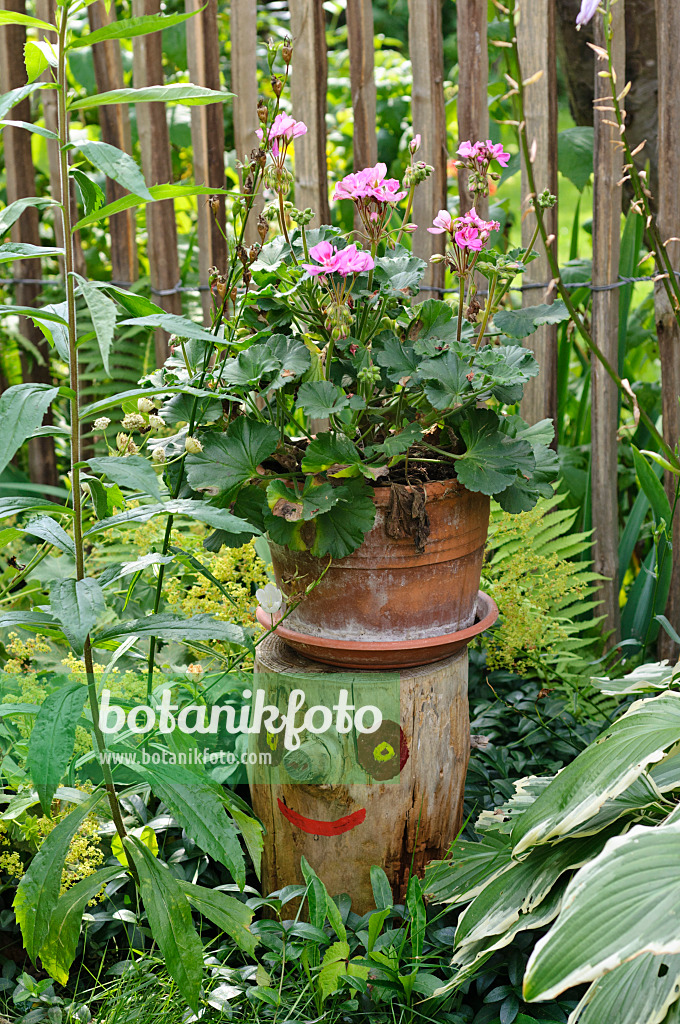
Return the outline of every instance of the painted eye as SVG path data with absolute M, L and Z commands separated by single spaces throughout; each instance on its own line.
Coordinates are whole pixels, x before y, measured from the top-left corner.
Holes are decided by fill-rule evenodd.
M 378 730 L 372 734 L 360 734 L 357 741 L 358 762 L 370 777 L 378 781 L 387 781 L 398 776 L 409 758 L 409 751 L 404 732 L 396 721 L 384 720 Z

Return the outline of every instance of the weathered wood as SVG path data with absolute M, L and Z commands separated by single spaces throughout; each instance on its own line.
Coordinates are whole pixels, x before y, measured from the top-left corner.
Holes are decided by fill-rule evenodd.
M 112 279 L 127 286 L 138 277 L 138 265 L 136 231 L 136 213 L 135 208 L 116 214 L 109 219 L 111 246 Z M 119 40 L 110 40 L 93 45 L 92 50 L 97 91 L 104 92 L 124 87 L 123 65 Z M 132 144 L 128 105 L 103 105 L 99 110 L 99 120 L 102 140 L 128 153 L 132 153 Z M 99 0 L 88 7 L 89 24 L 92 31 L 116 21 L 116 11 L 114 5 L 107 11 L 103 0 Z M 107 177 L 106 182 L 107 203 L 112 202 L 128 194 L 126 189 Z
M 215 188 L 225 188 L 223 104 L 218 103 L 191 107 L 191 129 L 194 177 L 195 183 Z M 192 83 L 216 90 L 220 90 L 219 44 L 217 0 L 209 0 L 204 10 L 186 23 L 186 37 L 189 74 Z M 210 203 L 203 198 L 198 201 L 198 234 L 199 276 L 202 284 L 208 284 L 209 268 L 216 266 L 221 273 L 226 272 L 227 246 L 223 233 L 225 224 L 224 196 L 218 198 L 217 223 Z M 210 293 L 204 290 L 202 297 L 204 320 L 209 324 L 212 305 Z M 204 6 L 202 0 L 185 0 L 186 12 L 198 10 Z
M 680 193 L 678 186 L 680 171 L 680 77 L 677 72 L 676 62 L 680 51 L 680 7 L 675 0 L 657 0 L 657 38 L 659 83 L 658 104 L 659 117 L 658 224 L 662 240 L 680 237 Z M 680 437 L 680 329 L 660 281 L 655 288 L 655 312 L 661 363 L 663 431 L 666 442 L 674 448 Z M 673 527 L 673 544 L 674 554 L 671 586 L 666 614 L 676 630 L 680 630 L 680 516 L 676 514 Z M 661 657 L 678 657 L 678 648 L 662 630 L 659 635 L 659 653 Z M 672 267 L 680 269 L 680 241 L 671 241 L 666 248 Z M 669 474 L 664 482 L 672 504 L 677 478 Z
M 540 193 L 546 188 L 557 196 L 557 102 L 554 0 L 519 0 L 520 16 L 517 33 L 522 75 L 525 80 L 542 71 L 541 78 L 526 87 L 526 126 L 536 187 Z M 542 326 L 525 341 L 526 346 L 533 350 L 540 367 L 540 374 L 526 385 L 521 409 L 523 417 L 531 424 L 547 417 L 555 421 L 557 412 L 557 361 L 556 326 Z M 530 263 L 522 277 L 523 285 L 541 285 L 552 279 L 547 257 L 542 251 L 539 258 Z M 529 306 L 554 299 L 554 290 L 546 291 L 545 287 L 536 287 L 523 292 L 523 306 Z M 529 245 L 536 221 L 530 210 L 522 220 L 522 243 Z M 546 227 L 551 235 L 557 236 L 557 207 L 544 211 Z M 522 165 L 522 179 L 523 213 L 527 208 L 529 190 L 526 168 Z
M 488 105 L 487 5 L 476 0 L 457 0 L 457 33 L 459 66 L 457 107 L 458 137 L 460 141 L 486 140 L 489 126 Z M 458 185 L 461 213 L 467 213 L 472 205 L 472 198 L 468 188 L 468 174 L 464 172 L 458 174 Z M 481 216 L 486 216 L 488 205 L 487 201 L 480 201 L 478 211 Z
M 346 13 L 350 62 L 350 78 L 353 113 L 353 168 L 355 172 L 376 164 L 378 156 L 376 126 L 376 88 L 374 74 L 374 34 L 372 0 L 348 0 Z
M 610 646 L 620 637 L 618 562 L 618 490 L 617 469 L 618 389 L 597 358 L 592 356 L 591 479 L 594 570 L 607 578 L 598 586 L 599 614 L 605 615 L 604 629 L 611 632 Z M 594 116 L 593 257 L 592 277 L 595 287 L 611 284 L 618 279 L 621 223 L 621 190 L 618 184 L 623 176 L 623 161 L 621 148 L 615 145 L 619 140 L 618 130 L 606 122 L 612 118 L 610 112 L 598 110 L 596 105 Z M 618 362 L 618 292 L 594 290 L 592 302 L 592 338 L 614 367 Z M 625 25 L 624 0 L 613 5 L 613 54 L 616 73 L 622 84 L 625 71 Z M 598 61 L 595 76 L 595 99 L 610 99 L 611 91 L 610 80 L 597 76 L 603 65 Z M 602 19 L 596 18 L 595 43 L 605 46 Z
M 145 209 L 148 240 L 147 249 L 154 300 L 168 312 L 178 314 L 182 312 L 181 296 L 176 290 L 180 280 L 175 213 L 173 200 L 149 203 Z M 172 182 L 172 166 L 165 103 L 142 103 L 137 106 L 137 123 L 144 174 L 148 185 Z M 138 37 L 133 40 L 133 78 L 135 88 L 164 84 L 162 60 L 162 32 Z M 160 14 L 160 0 L 133 0 L 133 16 Z M 155 336 L 155 350 L 157 366 L 164 362 L 168 351 L 165 332 L 158 330 Z
M 413 857 L 413 872 L 420 876 L 426 863 L 443 856 L 462 825 L 464 784 L 470 749 L 467 689 L 467 656 L 466 652 L 436 664 L 400 671 L 401 725 L 409 754 L 397 782 L 374 782 L 370 785 L 266 784 L 263 767 L 249 768 L 253 806 L 266 828 L 262 867 L 263 892 L 301 881 L 300 859 L 303 855 L 323 879 L 331 894 L 346 892 L 352 897 L 352 909 L 360 915 L 374 906 L 369 873 L 371 864 L 384 867 L 397 900 L 403 902 Z M 283 686 L 292 673 L 296 677 L 338 672 L 298 656 L 274 635 L 258 647 L 255 679 L 271 685 L 272 677 L 281 677 Z M 279 809 L 279 799 L 291 810 L 308 818 L 330 822 L 365 808 L 365 820 L 350 831 L 330 836 L 308 834 L 289 821 Z M 350 681 L 356 705 L 372 702 L 361 698 L 361 672 L 352 672 Z M 310 751 L 310 763 L 317 761 L 324 751 Z
M 413 209 L 413 222 L 419 226 L 413 237 L 413 253 L 428 261 L 430 256 L 444 251 L 445 236 L 430 234 L 427 230 L 439 210 L 447 208 L 447 131 L 443 87 L 443 49 L 440 0 L 409 0 L 409 47 L 413 73 L 412 96 L 412 117 L 414 134 L 421 134 L 421 148 L 417 157 L 434 167 L 433 174 L 416 188 Z M 438 297 L 436 289 L 444 287 L 444 264 L 428 265 L 419 299 Z
M 8 205 L 18 199 L 36 195 L 30 133 L 23 129 L 7 127 L 2 131 L 3 140 L 7 201 Z M 0 91 L 4 93 L 21 86 L 27 82 L 23 58 L 27 30 L 21 25 L 7 25 L 0 28 Z M 21 332 L 39 352 L 40 360 L 28 355 L 25 351 L 21 352 L 23 380 L 52 384 L 50 365 L 50 347 L 40 331 L 30 320 L 22 317 Z M 55 486 L 58 482 L 53 437 L 39 437 L 28 442 L 29 470 L 32 482 Z M 17 260 L 12 264 L 17 304 L 24 306 L 35 306 L 41 290 L 40 285 L 25 283 L 25 279 L 39 279 L 41 275 L 41 260 Z M 11 229 L 12 241 L 40 245 L 39 214 L 35 208 L 27 208 Z M 26 99 L 14 107 L 10 116 L 16 120 L 31 121 L 30 101 Z M 26 14 L 25 0 L 0 0 L 0 10 Z M 52 421 L 49 414 L 45 422 Z
M 299 209 L 312 208 L 315 214 L 312 226 L 330 222 L 326 152 L 327 58 L 325 28 L 325 13 L 322 0 L 290 0 L 289 4 L 293 39 L 293 53 L 291 69 L 291 95 L 293 116 L 307 125 L 307 134 L 295 139 L 295 204 Z
M 231 90 L 234 94 L 233 101 L 234 134 L 236 159 L 242 163 L 247 162 L 253 149 L 259 147 L 259 141 L 255 133 L 259 123 L 256 110 L 258 92 L 256 47 L 257 41 L 257 0 L 231 0 L 230 11 L 231 55 Z M 248 245 L 261 241 L 257 229 L 257 218 L 264 205 L 260 192 L 254 203 L 246 226 L 245 241 Z M 239 176 L 242 184 L 243 176 L 239 170 Z

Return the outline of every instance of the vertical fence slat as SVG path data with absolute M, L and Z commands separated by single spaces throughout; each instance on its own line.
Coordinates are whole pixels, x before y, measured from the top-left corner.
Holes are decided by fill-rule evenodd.
M 348 0 L 346 13 L 350 62 L 350 78 L 353 113 L 353 168 L 355 172 L 376 164 L 378 158 L 376 124 L 376 88 L 374 74 L 374 28 L 372 4 L 371 0 Z
M 237 161 L 246 162 L 254 148 L 260 144 L 255 132 L 259 124 L 256 111 L 258 93 L 256 44 L 257 40 L 257 0 L 231 0 L 230 13 L 231 57 L 231 90 L 234 94 L 233 111 L 235 150 Z M 258 242 L 257 217 L 264 205 L 260 195 L 255 201 L 246 228 L 245 241 L 248 245 Z
M 132 209 L 113 215 L 109 220 L 111 245 L 112 280 L 128 285 L 138 277 L 138 267 L 136 233 L 136 211 Z M 98 93 L 124 87 L 123 65 L 120 44 L 116 39 L 95 44 L 92 48 L 95 77 Z M 132 152 L 131 132 L 128 105 L 103 105 L 99 110 L 99 118 L 102 140 L 128 153 Z M 89 24 L 92 32 L 116 20 L 116 12 L 113 4 L 108 12 L 102 0 L 88 7 Z M 107 202 L 112 202 L 126 195 L 127 191 L 111 179 L 106 179 Z
M 178 314 L 182 312 L 181 295 L 173 290 L 179 283 L 179 266 L 174 201 L 166 200 L 149 204 L 145 207 L 148 240 L 147 247 L 154 301 L 168 312 Z M 172 181 L 172 167 L 165 105 L 161 103 L 142 103 L 137 106 L 137 122 L 144 174 L 148 185 Z M 135 89 L 164 83 L 162 60 L 162 32 L 135 38 L 133 42 L 133 74 Z M 160 0 L 133 0 L 133 16 L 159 14 Z M 167 341 L 163 331 L 157 331 L 155 338 L 156 363 L 160 366 L 167 355 Z
M 447 132 L 443 86 L 443 45 L 440 0 L 409 0 L 409 46 L 412 68 L 412 120 L 414 133 L 421 135 L 422 141 L 418 157 L 434 167 L 434 173 L 416 189 L 413 210 L 413 220 L 419 226 L 413 237 L 413 252 L 426 261 L 432 254 L 443 252 L 445 236 L 429 234 L 427 228 L 440 209 L 446 209 L 447 197 Z M 435 264 L 428 267 L 419 298 L 438 297 L 435 289 L 444 287 L 444 264 Z
M 292 115 L 298 120 L 304 121 L 308 128 L 307 134 L 295 140 L 295 205 L 301 209 L 311 207 L 315 213 L 312 226 L 330 222 L 326 154 L 327 51 L 325 31 L 325 13 L 322 0 L 290 0 L 291 28 L 294 46 L 291 70 Z
M 223 105 L 219 103 L 191 107 L 191 130 L 195 183 L 215 188 L 223 188 L 225 183 Z M 209 0 L 205 9 L 185 23 L 189 74 L 192 83 L 216 90 L 220 88 L 217 0 Z M 220 232 L 210 205 L 205 198 L 198 197 L 199 276 L 202 284 L 208 283 L 209 268 L 215 266 L 223 273 L 226 268 L 227 249 L 225 239 Z M 211 299 L 209 292 L 203 292 L 202 301 L 205 321 L 210 322 Z M 186 12 L 200 9 L 203 5 L 202 0 L 185 0 Z M 224 197 L 219 197 L 218 219 L 224 230 L 225 221 Z
M 680 80 L 676 64 L 680 50 L 680 6 L 676 0 L 657 0 L 658 101 L 659 121 L 658 149 L 660 155 L 658 173 L 658 223 L 662 241 L 680 236 L 680 192 L 677 185 L 680 175 Z M 680 437 L 680 330 L 670 306 L 662 283 L 658 282 L 655 288 L 655 312 L 661 362 L 663 433 L 667 442 L 674 448 Z M 670 593 L 666 613 L 674 628 L 680 631 L 680 515 L 676 513 L 673 530 L 673 568 Z M 677 658 L 678 648 L 662 630 L 659 636 L 659 657 Z M 680 267 L 680 243 L 672 241 L 666 247 L 672 265 L 677 271 Z M 677 479 L 669 474 L 665 482 L 669 497 L 672 503 Z
M 461 141 L 487 138 L 489 125 L 488 106 L 487 5 L 476 0 L 457 0 L 457 33 L 459 70 L 457 108 L 458 136 Z M 461 213 L 467 213 L 471 207 L 472 201 L 467 185 L 467 172 L 460 172 L 458 178 Z M 488 207 L 488 203 L 480 201 L 478 213 L 485 217 Z
M 542 70 L 542 77 L 527 87 L 525 112 L 527 133 L 533 159 L 533 170 L 536 186 L 539 192 L 546 188 L 557 195 L 557 101 L 554 0 L 522 0 L 517 35 L 522 73 L 525 80 Z M 524 344 L 533 351 L 540 365 L 540 374 L 526 385 L 521 415 L 531 424 L 547 417 L 556 421 L 557 407 L 557 361 L 556 326 L 541 326 Z M 545 283 L 551 278 L 547 257 L 542 252 L 539 258 L 528 264 L 523 280 L 524 285 Z M 536 287 L 523 292 L 523 305 L 529 306 L 554 299 L 554 291 L 544 298 L 545 288 Z M 522 221 L 522 243 L 528 245 L 533 234 L 535 219 L 530 211 Z M 557 207 L 544 211 L 546 226 L 550 234 L 557 235 Z M 522 196 L 526 198 L 529 192 L 526 169 L 522 166 Z
M 36 195 L 30 134 L 21 128 L 4 128 L 3 137 L 7 200 L 8 205 L 18 199 Z M 8 25 L 0 28 L 0 90 L 4 93 L 27 82 L 23 59 L 26 36 L 25 27 L 17 25 Z M 42 364 L 36 359 L 27 358 L 22 351 L 23 379 L 51 384 L 50 359 L 50 348 L 40 331 L 31 321 L 24 318 L 21 323 L 22 334 L 35 346 L 42 358 Z M 31 480 L 35 482 L 53 485 L 57 483 L 54 443 L 51 437 L 32 438 L 27 447 Z M 18 305 L 35 306 L 40 292 L 40 285 L 21 283 L 21 279 L 41 278 L 41 260 L 30 259 L 13 262 L 13 275 L 18 281 L 14 288 Z M 35 208 L 27 208 L 11 229 L 12 241 L 40 245 L 39 214 Z M 30 100 L 26 99 L 14 107 L 11 113 L 13 119 L 31 121 Z M 1 0 L 0 9 L 25 14 L 25 0 Z
M 604 628 L 612 633 L 611 644 L 619 637 L 618 528 L 617 432 L 618 426 L 618 389 L 597 358 L 592 356 L 591 479 L 594 570 L 607 578 L 598 588 L 600 606 L 597 612 L 606 616 Z M 596 104 L 594 116 L 593 261 L 592 279 L 596 288 L 618 280 L 621 222 L 621 188 L 616 186 L 623 174 L 623 162 L 617 129 L 605 121 L 611 120 L 611 113 L 598 111 Z M 618 362 L 618 291 L 594 291 L 592 299 L 592 338 L 614 367 Z M 624 0 L 613 5 L 613 53 L 615 70 L 622 89 L 625 70 L 625 25 Z M 609 100 L 611 87 L 609 80 L 598 76 L 604 64 L 595 61 L 595 99 Z M 602 20 L 598 17 L 595 24 L 595 43 L 601 46 L 605 44 Z

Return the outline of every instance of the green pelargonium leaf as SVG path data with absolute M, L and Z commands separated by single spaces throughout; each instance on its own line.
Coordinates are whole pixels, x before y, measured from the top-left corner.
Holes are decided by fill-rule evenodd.
M 513 310 L 501 310 L 494 315 L 494 323 L 498 330 L 512 338 L 520 339 L 532 334 L 542 325 L 554 325 L 569 319 L 570 315 L 563 301 L 559 300 L 551 304 L 540 304 L 536 306 Z
M 525 440 L 512 438 L 501 431 L 499 418 L 493 411 L 486 409 L 474 409 L 460 425 L 459 429 L 467 451 L 456 459 L 456 474 L 461 484 L 471 491 L 492 495 L 499 494 L 512 485 L 518 473 L 529 478 L 535 469 L 535 460 L 531 444 Z
M 315 418 L 326 418 L 341 411 L 349 405 L 349 399 L 341 388 L 329 381 L 304 382 L 299 388 L 297 402 L 297 408 L 302 410 L 307 416 Z
M 355 445 L 343 434 L 332 432 L 325 432 L 317 435 L 307 448 L 302 463 L 303 472 L 314 473 L 325 472 L 330 476 L 337 478 L 358 476 L 361 472 L 361 457 Z
M 408 333 L 409 340 L 413 341 L 416 354 L 433 356 L 455 340 L 457 335 L 457 318 L 454 317 L 452 308 L 446 303 L 440 300 L 428 299 L 423 303 L 418 317 L 411 322 Z
M 470 378 L 472 376 L 469 364 L 460 359 L 455 352 L 449 351 L 437 358 L 424 360 L 420 366 L 420 375 L 425 381 L 425 394 L 434 408 L 440 410 L 454 409 L 467 401 L 474 392 Z
M 208 436 L 203 444 L 203 451 L 186 459 L 186 473 L 189 484 L 195 490 L 214 495 L 223 494 L 227 498 L 236 493 L 242 485 L 259 476 L 261 463 L 273 454 L 279 442 L 279 432 L 272 426 L 240 416 L 229 427 L 225 434 Z

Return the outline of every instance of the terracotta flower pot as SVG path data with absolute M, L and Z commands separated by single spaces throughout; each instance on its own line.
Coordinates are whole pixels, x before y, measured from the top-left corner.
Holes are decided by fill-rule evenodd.
M 477 599 L 489 518 L 489 497 L 468 491 L 455 480 L 428 483 L 419 487 L 375 488 L 374 497 L 377 509 L 375 524 L 358 549 L 346 557 L 333 562 L 317 586 L 303 599 L 285 620 L 286 629 L 331 641 L 385 644 L 426 640 L 473 627 L 477 617 Z M 277 584 L 289 601 L 295 598 L 307 585 L 322 575 L 328 561 L 271 543 L 271 553 Z

